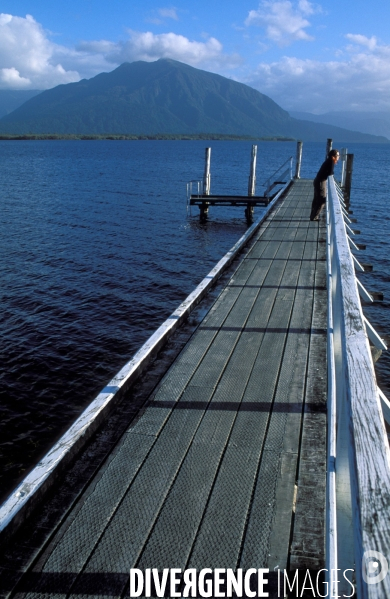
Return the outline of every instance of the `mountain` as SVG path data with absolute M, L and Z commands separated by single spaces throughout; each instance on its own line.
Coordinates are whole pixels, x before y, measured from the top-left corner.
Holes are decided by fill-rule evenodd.
M 5 115 L 9 114 L 25 102 L 40 93 L 40 90 L 0 90 L 0 118 Z
M 200 70 L 170 59 L 161 59 L 155 62 L 142 62 L 124 63 L 112 72 L 100 74 L 91 79 L 57 86 L 32 98 L 8 115 L 0 119 L 0 132 L 12 134 L 40 133 L 81 134 L 142 134 L 151 135 L 159 133 L 178 134 L 217 133 L 221 134 L 248 135 L 255 137 L 299 137 L 305 140 L 322 141 L 328 137 L 344 141 L 389 141 L 382 138 L 355 133 L 334 127 L 294 119 L 270 98 L 248 86 L 215 74 Z
M 318 123 L 323 123 L 349 129 L 355 131 L 375 135 L 381 135 L 390 138 L 390 112 L 354 112 L 338 111 L 317 115 L 305 112 L 297 112 L 289 111 L 292 117 Z
M 152 63 L 144 62 L 125 63 L 110 73 L 102 73 L 91 79 L 55 87 L 30 100 L 11 114 L 0 120 L 0 130 L 18 133 L 33 132 L 84 133 L 191 133 L 211 132 L 251 134 L 254 126 L 266 136 L 282 130 L 282 126 L 289 118 L 288 114 L 270 99 L 251 88 L 217 75 L 196 69 L 176 61 L 162 59 Z

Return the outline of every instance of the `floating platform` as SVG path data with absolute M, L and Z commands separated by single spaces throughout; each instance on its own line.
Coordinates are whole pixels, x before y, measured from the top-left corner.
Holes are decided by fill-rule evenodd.
M 268 205 L 272 199 L 272 197 L 256 196 L 225 195 L 191 195 L 189 202 L 190 205 L 196 205 L 201 206 L 206 203 L 208 205 L 214 206 L 218 205 L 245 206 L 249 205 L 253 206 L 260 205 Z

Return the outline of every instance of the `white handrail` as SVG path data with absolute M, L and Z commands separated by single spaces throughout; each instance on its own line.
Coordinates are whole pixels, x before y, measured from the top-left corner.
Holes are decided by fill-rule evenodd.
M 381 402 L 382 409 L 385 421 L 389 424 L 390 422 L 390 402 L 386 396 L 384 394 L 378 386 L 378 391 Z
M 328 294 L 332 319 L 328 318 L 329 336 L 332 342 L 328 338 L 328 401 L 330 405 L 327 510 L 327 568 L 334 567 L 335 559 L 339 570 L 338 596 L 351 595 L 351 587 L 343 578 L 342 572 L 348 568 L 354 570 L 358 598 L 381 599 L 390 596 L 390 574 L 374 585 L 376 571 L 367 569 L 369 556 L 368 551 L 376 551 L 388 560 L 390 556 L 390 452 L 364 318 L 358 294 L 358 286 L 347 234 L 348 227 L 345 222 L 333 177 L 329 177 L 328 182 L 327 232 L 328 236 Z M 331 461 L 335 462 L 335 481 L 331 481 Z M 334 442 L 336 426 L 337 430 L 336 448 Z M 336 531 L 331 527 L 336 520 Z M 336 517 L 331 510 L 336 509 Z M 336 416 L 338 422 L 331 420 Z
M 358 279 L 356 279 L 357 286 L 359 294 L 364 300 L 371 303 L 374 301 L 373 298 Z
M 326 554 L 326 559 L 328 590 L 329 597 L 338 597 L 338 584 L 337 577 L 332 576 L 332 571 L 337 573 L 337 522 L 336 499 L 336 436 L 337 430 L 336 421 L 336 387 L 334 353 L 333 320 L 332 297 L 332 279 L 331 256 L 331 247 L 328 235 L 327 244 L 327 299 L 328 303 L 327 328 L 328 395 L 328 446 L 327 469 L 326 520 L 327 537 Z M 329 232 L 329 211 L 327 208 L 327 229 Z
M 189 212 L 191 215 L 191 206 L 190 201 L 191 197 L 193 194 L 193 184 L 197 184 L 197 194 L 199 197 L 200 193 L 200 187 L 202 183 L 201 181 L 197 180 L 190 180 L 186 185 L 186 196 L 187 216 Z
M 383 340 L 379 335 L 375 329 L 367 319 L 366 317 L 363 317 L 366 328 L 367 335 L 376 348 L 383 350 L 387 350 L 387 347 Z

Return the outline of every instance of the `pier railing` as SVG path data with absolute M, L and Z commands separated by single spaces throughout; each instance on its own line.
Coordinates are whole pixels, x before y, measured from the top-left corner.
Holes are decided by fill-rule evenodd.
M 201 186 L 202 182 L 199 180 L 190 180 L 186 185 L 186 196 L 187 214 L 192 212 L 191 211 L 191 207 L 190 200 L 193 195 L 195 195 L 194 192 L 194 188 L 196 188 L 196 194 L 199 198 L 200 194 Z
M 327 552 L 327 567 L 330 585 L 329 596 L 350 596 L 351 588 L 343 576 L 344 570 L 351 569 L 355 571 L 358 598 L 390 598 L 390 574 L 386 576 L 390 552 L 390 453 L 383 415 L 389 403 L 377 387 L 369 340 L 381 348 L 386 346 L 363 315 L 359 294 L 369 302 L 372 297 L 356 278 L 355 269 L 361 266 L 350 250 L 359 248 L 351 239 L 353 234 L 339 188 L 331 176 L 328 181 L 327 226 L 328 334 L 328 435 Z
M 292 178 L 292 167 L 293 157 L 291 156 L 264 182 L 265 189 L 264 196 L 269 197 L 271 191 L 275 186 L 285 184 L 284 179 L 291 180 Z

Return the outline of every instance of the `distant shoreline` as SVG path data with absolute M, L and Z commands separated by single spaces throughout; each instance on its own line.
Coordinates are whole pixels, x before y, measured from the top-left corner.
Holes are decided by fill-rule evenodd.
M 267 137 L 255 137 L 243 135 L 215 134 L 157 134 L 153 135 L 119 134 L 103 134 L 99 135 L 95 134 L 17 134 L 0 134 L 0 140 L 115 140 L 185 140 L 212 140 L 253 141 L 296 141 L 296 138 L 279 136 Z

